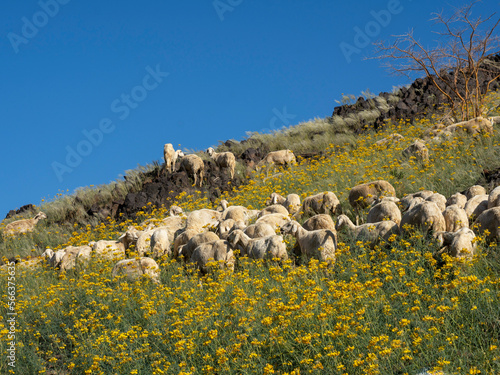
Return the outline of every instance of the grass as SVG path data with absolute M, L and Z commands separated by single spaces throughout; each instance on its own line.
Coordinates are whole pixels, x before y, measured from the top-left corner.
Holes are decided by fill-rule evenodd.
M 145 280 L 131 282 L 110 277 L 113 263 L 94 258 L 88 268 L 61 274 L 47 267 L 16 267 L 16 369 L 9 368 L 6 360 L 0 362 L 0 373 L 35 374 L 256 374 L 416 374 L 425 369 L 456 374 L 496 374 L 500 371 L 500 253 L 496 243 L 485 243 L 482 237 L 477 238 L 478 251 L 471 262 L 445 257 L 440 266 L 432 256 L 439 246 L 425 234 L 416 231 L 390 240 L 373 248 L 352 240 L 347 232 L 340 232 L 336 263 L 332 269 L 314 260 L 299 266 L 290 261 L 282 263 L 265 263 L 239 258 L 234 273 L 216 268 L 206 276 L 201 277 L 181 263 L 168 258 L 160 259 L 161 285 Z M 447 196 L 467 188 L 480 178 L 482 170 L 499 168 L 500 134 L 473 137 L 459 135 L 429 147 L 430 161 L 424 162 L 403 158 L 400 151 L 437 121 L 430 118 L 408 123 L 388 124 L 380 133 L 368 132 L 353 139 L 353 143 L 330 143 L 322 155 L 303 161 L 287 169 L 265 169 L 252 173 L 249 183 L 221 196 L 232 204 L 260 208 L 271 192 L 287 193 L 296 192 L 303 197 L 326 190 L 335 191 L 348 215 L 347 192 L 355 184 L 384 178 L 394 185 L 399 196 L 422 189 L 435 190 Z M 108 219 L 100 223 L 60 228 L 54 224 L 41 222 L 36 231 L 18 238 L 3 239 L 0 246 L 4 254 L 26 248 L 35 255 L 49 245 L 54 249 L 87 243 L 92 240 L 116 238 L 128 225 L 141 223 L 148 218 L 166 216 L 165 209 L 153 208 L 139 213 L 135 219 L 121 222 Z M 0 284 L 3 291 L 0 303 L 0 350 L 5 356 L 9 341 L 7 275 L 2 273 Z M 214 207 L 203 191 L 193 194 L 181 193 L 174 202 L 187 210 Z M 385 148 L 374 145 L 376 141 L 395 132 L 402 134 L 405 140 Z M 290 252 L 295 240 L 286 237 L 287 247 Z

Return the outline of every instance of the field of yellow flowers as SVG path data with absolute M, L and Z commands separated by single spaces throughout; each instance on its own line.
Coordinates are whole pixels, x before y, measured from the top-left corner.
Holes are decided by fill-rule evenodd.
M 330 268 L 316 261 L 297 265 L 292 260 L 282 263 L 263 263 L 240 258 L 234 273 L 216 267 L 205 277 L 184 267 L 182 262 L 166 258 L 158 262 L 162 270 L 160 285 L 146 280 L 131 282 L 110 277 L 113 263 L 94 258 L 88 268 L 62 274 L 47 267 L 15 267 L 15 340 L 11 340 L 8 277 L 1 276 L 0 329 L 0 373 L 29 374 L 369 374 L 417 374 L 425 370 L 457 374 L 500 374 L 500 253 L 497 245 L 478 238 L 478 252 L 470 262 L 448 258 L 438 265 L 432 255 L 439 246 L 417 230 L 410 235 L 395 237 L 373 248 L 352 240 L 346 232 L 340 233 L 335 266 Z M 497 166 L 500 154 L 500 135 L 456 136 L 429 148 L 430 160 L 426 162 L 403 158 L 400 152 L 434 122 L 432 118 L 413 123 L 388 124 L 382 132 L 360 135 L 354 148 L 332 145 L 322 157 L 302 161 L 286 170 L 261 170 L 252 175 L 250 183 L 222 196 L 234 205 L 261 208 L 271 192 L 297 193 L 303 197 L 326 190 L 334 191 L 341 201 L 344 213 L 351 214 L 346 198 L 349 189 L 357 184 L 377 179 L 385 179 L 392 183 L 399 196 L 422 189 L 434 190 L 447 196 L 474 184 L 483 169 Z M 145 219 L 167 215 L 164 209 L 147 207 L 133 222 L 108 221 L 96 227 L 75 227 L 71 236 L 61 236 L 57 247 L 86 244 L 91 240 L 116 238 L 131 224 L 139 226 Z M 195 195 L 180 194 L 176 203 L 186 211 L 214 207 L 202 193 Z M 374 145 L 375 141 L 396 132 L 406 137 L 403 141 L 387 148 Z M 7 358 L 10 341 L 16 341 L 15 368 Z M 288 250 L 292 248 L 294 240 L 287 238 Z

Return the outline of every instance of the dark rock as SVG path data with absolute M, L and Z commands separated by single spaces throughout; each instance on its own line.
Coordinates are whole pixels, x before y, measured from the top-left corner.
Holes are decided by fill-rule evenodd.
M 35 213 L 36 207 L 32 204 L 26 204 L 28 205 L 23 205 L 23 206 L 16 210 L 10 210 L 7 214 L 5 219 L 7 219 L 12 217 L 16 215 L 23 214 L 21 213 L 28 212 Z

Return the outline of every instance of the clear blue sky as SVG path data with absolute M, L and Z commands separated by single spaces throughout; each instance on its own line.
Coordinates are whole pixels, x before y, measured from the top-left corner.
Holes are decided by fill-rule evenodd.
M 28 203 L 39 204 L 42 197 L 52 197 L 60 191 L 73 192 L 76 187 L 107 183 L 116 179 L 126 171 L 162 158 L 163 145 L 168 142 L 189 149 L 204 149 L 229 138 L 242 139 L 247 131 L 258 131 L 331 115 L 342 93 L 359 93 L 368 88 L 374 93 L 391 90 L 394 85 L 409 83 L 386 73 L 378 61 L 362 59 L 373 50 L 361 38 L 355 39 L 358 30 L 369 32 L 368 42 L 405 32 L 412 26 L 425 43 L 431 43 L 437 36 L 430 34 L 430 13 L 448 8 L 449 1 L 386 0 L 382 1 L 285 0 L 143 1 L 20 0 L 3 2 L 0 6 L 0 65 L 2 88 L 0 95 L 1 148 L 0 220 L 10 210 Z M 491 13 L 499 8 L 498 0 L 486 0 L 476 9 L 478 13 Z M 358 48 L 346 57 L 340 46 Z

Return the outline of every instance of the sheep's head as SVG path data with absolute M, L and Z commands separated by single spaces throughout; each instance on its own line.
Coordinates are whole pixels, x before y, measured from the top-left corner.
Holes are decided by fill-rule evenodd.
M 223 201 L 222 199 L 219 205 L 222 209 L 223 211 L 227 209 L 229 205 L 227 200 L 223 199 Z
M 40 212 L 33 218 L 36 220 L 46 219 L 47 217 L 47 216 L 44 212 Z
M 211 156 L 214 154 L 215 150 L 211 147 L 209 147 L 206 151 L 210 157 Z
M 185 155 L 182 150 L 177 150 L 176 153 L 178 158 L 181 158 L 185 156 Z
M 183 213 L 183 209 L 182 208 L 175 205 L 173 205 L 172 207 L 171 205 L 169 212 L 170 216 L 178 216 L 182 214 Z
M 300 225 L 299 223 L 293 220 L 286 223 L 282 226 L 281 225 L 280 232 L 282 234 L 290 234 L 294 236 L 295 236 L 297 232 Z
M 240 230 L 238 229 L 233 231 L 228 235 L 227 242 L 233 247 L 237 246 L 236 245 L 239 241 L 243 232 Z
M 335 228 L 338 232 L 340 230 L 349 223 L 350 220 L 346 215 L 342 214 L 338 216 L 336 226 L 335 224 Z

